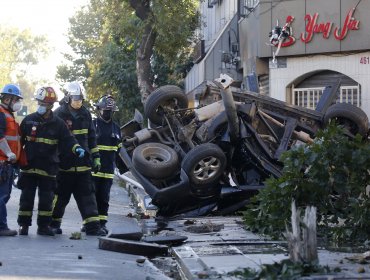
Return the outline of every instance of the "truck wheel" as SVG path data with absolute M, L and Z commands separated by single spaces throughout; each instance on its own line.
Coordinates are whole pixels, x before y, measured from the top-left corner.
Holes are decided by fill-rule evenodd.
M 167 85 L 158 88 L 149 95 L 144 106 L 144 114 L 153 124 L 157 125 L 161 125 L 163 122 L 163 116 L 166 109 L 169 110 L 184 109 L 188 107 L 188 101 L 187 97 L 183 91 L 179 87 L 171 85 Z
M 179 169 L 179 163 L 178 156 L 175 150 L 163 144 L 159 143 L 146 143 L 140 145 L 133 150 L 132 162 L 135 169 L 144 176 L 153 179 L 164 179 L 170 177 L 176 173 Z
M 195 147 L 187 153 L 182 162 L 182 167 L 188 176 L 193 185 L 198 186 L 208 185 L 216 182 L 223 173 L 225 169 L 226 165 L 226 157 L 221 148 L 214 144 L 210 143 L 206 143 Z
M 344 126 L 344 128 L 348 130 L 351 134 L 356 135 L 357 133 L 364 137 L 366 136 L 369 129 L 369 121 L 367 116 L 365 112 L 359 108 L 351 104 L 345 103 L 338 103 L 330 106 L 327 110 L 324 117 L 324 125 L 328 124 L 330 120 L 335 120 L 337 124 Z

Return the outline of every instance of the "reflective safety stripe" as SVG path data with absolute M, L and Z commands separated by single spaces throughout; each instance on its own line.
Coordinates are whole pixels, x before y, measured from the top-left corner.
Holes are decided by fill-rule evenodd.
M 6 136 L 4 137 L 6 140 L 13 141 L 19 141 L 20 140 L 20 136 L 19 135 L 15 136 L 4 135 Z
M 118 148 L 121 148 L 123 144 L 121 143 L 119 143 L 118 146 Z
M 60 167 L 60 171 L 67 172 L 82 172 L 86 171 L 91 170 L 91 167 L 85 166 L 77 166 L 79 167 L 74 167 L 67 169 L 61 169 Z
M 75 149 L 80 146 L 78 145 L 80 144 L 75 144 L 72 148 L 72 152 L 75 153 Z
M 39 211 L 38 214 L 40 216 L 52 216 L 52 211 Z
M 97 153 L 99 151 L 98 148 L 99 147 L 95 147 L 91 149 L 91 153 Z
M 37 174 L 43 176 L 51 177 L 52 178 L 56 178 L 56 175 L 49 175 L 46 171 L 39 169 L 38 169 L 32 168 L 34 169 L 23 170 L 22 168 L 21 172 L 23 173 L 32 174 Z
M 32 211 L 19 211 L 18 214 L 20 216 L 32 216 Z
M 103 215 L 99 215 L 99 219 L 105 221 L 107 220 L 108 216 Z
M 90 222 L 99 221 L 99 217 L 97 216 L 93 217 L 90 217 L 84 220 L 83 219 L 83 223 L 84 225 Z
M 52 209 L 56 208 L 55 207 L 56 202 L 58 199 L 58 195 L 54 195 L 54 197 L 52 203 Z
M 81 129 L 79 130 L 72 130 L 72 133 L 75 135 L 87 134 L 88 133 L 88 129 Z
M 58 140 L 56 139 L 39 138 L 35 138 L 28 136 L 25 138 L 29 141 L 34 142 L 44 143 L 47 144 L 54 145 L 58 144 Z
M 117 151 L 118 147 L 116 146 L 112 146 L 98 145 L 99 152 L 100 150 L 105 151 Z
M 62 222 L 62 218 L 53 218 L 52 221 L 61 222 Z
M 113 179 L 114 178 L 114 174 L 106 173 L 98 172 L 96 173 L 92 172 L 92 176 L 98 177 L 105 178 Z

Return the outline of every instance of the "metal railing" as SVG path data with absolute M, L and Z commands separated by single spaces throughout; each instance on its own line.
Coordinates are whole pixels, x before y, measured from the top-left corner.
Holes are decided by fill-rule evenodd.
M 321 96 L 322 96 L 325 87 L 317 87 L 315 88 L 294 88 L 292 96 L 292 104 L 303 107 L 311 109 L 315 109 Z M 355 86 L 340 86 L 340 94 L 337 99 L 337 103 L 349 103 L 358 107 L 361 107 L 361 98 L 360 85 Z

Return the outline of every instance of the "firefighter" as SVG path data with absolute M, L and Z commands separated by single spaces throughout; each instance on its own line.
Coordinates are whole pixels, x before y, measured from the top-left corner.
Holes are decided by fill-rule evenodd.
M 91 177 L 91 168 L 96 172 L 101 168 L 100 159 L 96 141 L 96 136 L 91 115 L 87 108 L 83 106 L 84 96 L 84 89 L 82 85 L 77 82 L 71 82 L 66 85 L 66 96 L 60 107 L 55 110 L 55 114 L 63 119 L 81 147 L 86 151 L 84 156 L 80 158 L 75 158 L 72 152 L 61 149 L 60 154 L 60 164 L 59 173 L 57 179 L 57 187 L 51 225 L 54 229 L 55 234 L 62 234 L 61 224 L 65 209 L 70 200 L 72 193 L 76 201 L 83 220 L 87 235 L 103 236 L 106 233 L 101 229 L 94 190 Z
M 50 227 L 52 211 L 52 205 L 56 183 L 56 176 L 59 168 L 58 149 L 63 146 L 77 156 L 84 157 L 84 151 L 78 144 L 76 140 L 68 129 L 63 120 L 53 114 L 52 109 L 57 99 L 57 95 L 52 87 L 41 87 L 36 91 L 35 98 L 38 104 L 37 111 L 25 117 L 21 123 L 20 128 L 22 137 L 21 142 L 26 153 L 27 165 L 21 169 L 17 184 L 18 188 L 22 190 L 20 198 L 20 204 L 18 216 L 19 232 L 20 235 L 28 235 L 28 230 L 32 222 L 32 214 L 37 186 L 38 188 L 38 201 L 37 234 L 49 236 L 54 236 L 54 233 Z
M 2 88 L 0 97 L 1 101 L 0 108 L 0 236 L 16 236 L 18 231 L 9 229 L 7 223 L 7 213 L 6 204 L 10 198 L 12 187 L 13 177 L 16 166 L 14 166 L 18 161 L 20 156 L 21 150 L 19 129 L 19 125 L 15 120 L 13 113 L 20 110 L 22 106 L 21 100 L 23 99 L 21 91 L 17 85 L 11 84 L 7 84 Z
M 100 171 L 92 174 L 95 187 L 96 197 L 100 222 L 102 228 L 107 234 L 108 232 L 106 225 L 108 216 L 108 212 L 110 195 L 110 191 L 113 181 L 116 155 L 122 144 L 121 142 L 120 129 L 118 125 L 112 120 L 113 113 L 118 110 L 114 98 L 110 95 L 103 95 L 95 105 L 96 107 L 98 118 L 93 121 L 95 126 L 97 137 L 97 141 L 99 152 L 101 159 L 101 167 Z

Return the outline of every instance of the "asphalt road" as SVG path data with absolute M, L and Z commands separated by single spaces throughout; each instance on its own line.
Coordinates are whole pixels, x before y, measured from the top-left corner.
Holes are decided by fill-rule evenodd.
M 62 224 L 63 234 L 52 237 L 40 236 L 36 234 L 37 206 L 33 214 L 33 223 L 28 236 L 0 237 L 0 280 L 51 279 L 147 279 L 169 279 L 148 261 L 141 263 L 136 261 L 143 257 L 102 250 L 98 248 L 98 237 L 82 236 L 82 240 L 73 240 L 69 238 L 73 232 L 79 231 L 81 224 L 81 217 L 73 198 L 67 207 L 65 216 Z M 122 217 L 134 212 L 127 194 L 125 190 L 116 183 L 112 186 L 111 197 L 111 204 L 109 214 L 108 228 L 122 224 Z M 13 229 L 19 228 L 16 222 L 18 209 L 20 190 L 13 188 L 12 196 L 8 204 L 8 219 L 9 227 Z

